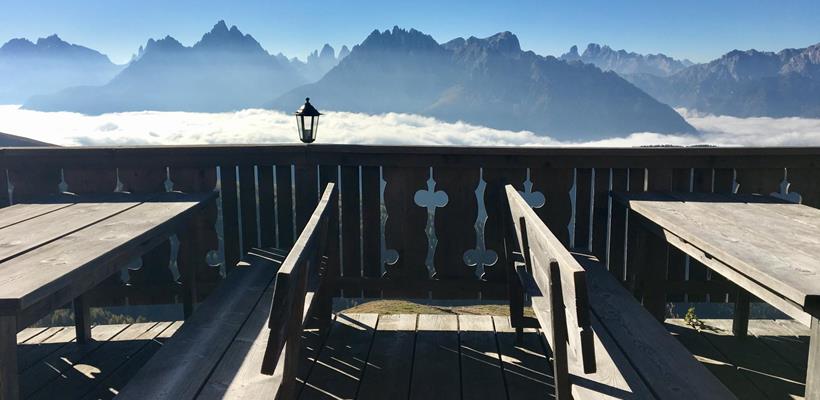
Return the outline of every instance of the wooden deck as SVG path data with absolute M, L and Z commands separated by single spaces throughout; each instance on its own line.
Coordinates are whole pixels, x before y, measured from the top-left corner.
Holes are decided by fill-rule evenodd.
M 76 344 L 74 327 L 28 328 L 17 334 L 21 397 L 29 399 L 111 399 L 123 385 L 183 323 L 178 321 L 94 326 L 91 331 L 93 341 L 85 345 Z
M 543 343 L 535 331 L 526 332 L 523 346 L 516 346 L 515 337 L 506 317 L 470 315 L 415 315 L 339 314 L 327 336 L 322 337 L 315 331 L 306 331 L 300 375 L 300 399 L 356 398 L 361 399 L 385 398 L 542 399 L 550 396 L 552 378 Z M 27 399 L 88 399 L 111 398 L 180 326 L 181 322 L 151 322 L 126 325 L 97 326 L 92 329 L 93 342 L 83 347 L 74 344 L 74 327 L 28 328 L 18 335 L 22 395 Z M 731 320 L 704 320 L 708 329 L 698 332 L 679 320 L 668 320 L 666 326 L 723 382 L 741 399 L 801 398 L 805 387 L 806 358 L 808 351 L 808 328 L 791 320 L 751 320 L 749 328 L 750 336 L 744 340 L 731 337 Z
M 716 320 L 704 319 L 705 328 L 699 332 L 679 319 L 666 320 L 666 327 L 740 399 L 802 399 L 805 391 L 807 361 L 809 346 L 809 328 L 792 320 L 749 320 L 749 336 L 745 339 L 734 337 L 731 333 L 733 320 L 725 319 Z

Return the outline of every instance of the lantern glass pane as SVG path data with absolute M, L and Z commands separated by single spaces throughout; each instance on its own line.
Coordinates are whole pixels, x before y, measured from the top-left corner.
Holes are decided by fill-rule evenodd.
M 315 116 L 311 119 L 313 119 L 312 130 L 312 136 L 314 140 L 315 140 L 318 129 L 319 120 L 319 116 Z

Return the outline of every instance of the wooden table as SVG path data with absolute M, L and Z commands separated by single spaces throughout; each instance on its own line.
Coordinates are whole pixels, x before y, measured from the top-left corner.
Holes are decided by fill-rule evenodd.
M 16 333 L 67 302 L 73 302 L 78 343 L 90 340 L 89 308 L 83 294 L 126 266 L 129 261 L 141 256 L 176 233 L 180 235 L 180 264 L 191 263 L 184 276 L 186 308 L 192 308 L 195 294 L 193 270 L 198 258 L 204 263 L 204 252 L 197 248 L 203 225 L 184 230 L 214 197 L 215 193 L 187 194 L 173 192 L 149 195 L 111 194 L 93 197 L 61 196 L 36 204 L 21 204 L 0 209 L 0 400 L 19 398 Z
M 767 196 L 678 193 L 664 194 L 650 193 L 630 194 L 615 194 L 616 199 L 626 205 L 630 210 L 630 226 L 634 217 L 645 229 L 640 229 L 630 240 L 628 252 L 642 263 L 653 267 L 646 271 L 658 281 L 666 278 L 657 266 L 665 264 L 665 241 L 742 288 L 735 305 L 734 334 L 744 336 L 748 325 L 749 293 L 768 303 L 811 328 L 811 338 L 807 378 L 806 399 L 820 399 L 820 266 L 820 210 L 802 205 L 784 202 Z M 665 302 L 665 293 L 644 293 L 644 301 L 647 308 L 658 310 Z M 648 285 L 656 288 L 664 286 L 659 281 Z M 656 235 L 646 235 L 641 232 L 651 232 Z

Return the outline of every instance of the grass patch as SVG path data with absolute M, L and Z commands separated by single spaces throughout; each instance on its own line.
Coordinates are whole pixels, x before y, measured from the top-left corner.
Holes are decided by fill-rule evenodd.
M 502 303 L 494 303 L 476 302 L 472 304 L 462 301 L 406 300 L 390 300 L 376 299 L 372 300 L 350 299 L 345 299 L 342 304 L 337 304 L 337 309 L 344 313 L 372 313 L 385 315 L 396 314 L 441 314 L 509 316 L 509 305 Z M 525 316 L 534 316 L 530 307 L 525 307 L 524 312 Z

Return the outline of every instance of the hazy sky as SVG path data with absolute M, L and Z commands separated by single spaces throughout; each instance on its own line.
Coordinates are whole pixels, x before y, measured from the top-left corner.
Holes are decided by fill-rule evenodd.
M 97 49 L 109 55 L 116 62 L 126 62 L 147 39 L 171 35 L 187 45 L 193 44 L 221 18 L 254 36 L 269 51 L 304 58 L 309 52 L 327 42 L 336 47 L 359 43 L 374 29 L 388 29 L 394 25 L 425 31 L 441 42 L 460 36 L 484 37 L 507 29 L 519 35 L 523 48 L 542 54 L 559 55 L 575 43 L 582 49 L 589 42 L 596 42 L 643 53 L 661 52 L 698 61 L 707 61 L 733 49 L 777 50 L 788 47 L 801 47 L 820 42 L 820 0 L 726 0 L 665 1 L 661 0 L 560 2 L 544 0 L 510 1 L 415 0 L 411 1 L 358 1 L 346 0 L 278 1 L 141 0 L 92 1 L 88 0 L 0 0 L 0 43 L 16 37 L 35 38 L 57 33 L 65 40 Z

